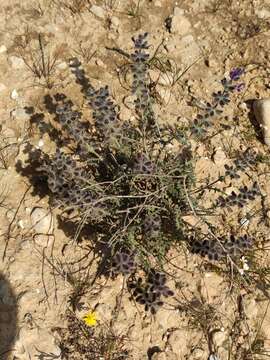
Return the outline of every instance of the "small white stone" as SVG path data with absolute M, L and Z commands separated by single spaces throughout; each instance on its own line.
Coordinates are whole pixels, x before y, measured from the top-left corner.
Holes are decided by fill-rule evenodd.
M 226 158 L 226 154 L 222 150 L 218 149 L 214 152 L 213 159 L 214 163 L 217 165 L 223 164 Z
M 120 22 L 118 18 L 114 16 L 112 16 L 111 19 L 111 24 L 112 28 L 116 30 L 120 25 Z
M 8 50 L 7 49 L 5 45 L 1 45 L 0 48 L 0 54 L 4 53 Z
M 102 60 L 101 59 L 97 59 L 95 62 L 97 66 L 103 67 L 107 67 L 106 66 Z
M 20 69 L 24 67 L 25 65 L 24 61 L 23 59 L 16 56 L 11 56 L 9 59 L 11 66 L 15 69 Z
M 270 146 L 270 98 L 265 98 L 267 99 L 256 100 L 254 101 L 253 106 L 254 113 L 257 121 L 262 127 L 263 129 L 264 141 L 266 145 Z
M 92 5 L 92 7 L 90 9 L 91 12 L 96 16 L 102 19 L 104 19 L 106 15 L 104 9 L 98 6 L 94 5 Z
M 19 98 L 19 95 L 16 89 L 13 89 L 10 96 L 11 96 L 11 99 L 16 100 Z
M 41 138 L 38 143 L 38 148 L 40 148 L 44 146 L 44 142 Z
M 39 207 L 35 207 L 32 211 L 30 216 L 32 225 L 36 233 L 41 234 L 51 234 L 53 230 L 53 219 L 52 215 L 49 211 Z
M 60 70 L 64 70 L 67 69 L 68 66 L 66 62 L 61 62 L 57 64 L 57 68 Z
M 4 91 L 5 89 L 6 91 L 6 87 L 7 88 L 4 84 L 0 83 L 0 92 Z

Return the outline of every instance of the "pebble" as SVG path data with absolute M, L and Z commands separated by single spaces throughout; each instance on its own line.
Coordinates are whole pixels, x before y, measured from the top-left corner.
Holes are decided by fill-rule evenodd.
M 263 129 L 264 141 L 266 145 L 270 146 L 270 98 L 266 98 L 266 99 L 255 100 L 253 104 L 253 108 L 255 116 L 255 117 L 257 121 Z
M 61 62 L 57 64 L 57 68 L 60 70 L 64 70 L 68 68 L 68 66 L 66 62 Z
M 214 153 L 212 158 L 214 163 L 217 165 L 223 165 L 223 164 L 226 159 L 226 154 L 220 149 L 216 149 Z
M 112 16 L 111 19 L 111 25 L 112 29 L 117 30 L 120 25 L 120 22 L 118 18 L 114 16 Z
M 10 99 L 17 100 L 19 97 L 19 95 L 16 89 L 13 89 L 10 96 L 12 98 Z
M 44 141 L 41 139 L 40 139 L 37 145 L 38 148 L 42 148 L 44 145 Z
M 255 14 L 261 19 L 269 19 L 270 17 L 270 8 L 269 10 L 265 8 L 261 8 L 263 9 L 257 9 L 255 10 Z
M 5 89 L 6 91 L 6 87 L 7 88 L 4 84 L 0 83 L 0 92 L 4 91 Z
M 90 10 L 93 14 L 99 18 L 104 19 L 105 19 L 105 13 L 104 9 L 98 6 L 94 5 L 92 5 L 92 8 L 91 6 Z
M 104 67 L 105 69 L 106 66 L 104 62 L 100 59 L 97 59 L 95 62 L 97 66 L 102 67 Z
M 30 215 L 31 221 L 32 226 L 36 233 L 41 234 L 51 234 L 53 230 L 53 218 L 51 213 L 47 210 L 43 208 L 37 207 L 32 210 L 32 211 Z
M 8 50 L 7 49 L 5 45 L 1 45 L 0 48 L 0 54 L 4 53 Z
M 25 64 L 24 65 L 24 61 L 23 59 L 16 56 L 11 56 L 9 59 L 11 66 L 15 69 L 19 69 L 23 68 Z
M 174 9 L 174 13 L 172 19 L 171 29 L 173 33 L 176 33 L 180 35 L 185 35 L 189 32 L 191 28 L 191 24 L 189 20 L 183 15 L 184 13 L 185 12 L 181 9 L 177 7 Z

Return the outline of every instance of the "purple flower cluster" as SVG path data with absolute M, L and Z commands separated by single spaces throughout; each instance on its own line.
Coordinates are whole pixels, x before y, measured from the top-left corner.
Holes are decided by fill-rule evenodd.
M 254 239 L 245 234 L 245 235 L 238 237 L 238 238 L 233 235 L 230 236 L 229 239 L 220 238 L 218 239 L 204 239 L 202 240 L 196 239 L 192 236 L 189 240 L 190 245 L 190 249 L 192 253 L 201 255 L 203 257 L 208 257 L 209 260 L 219 261 L 229 255 L 234 258 L 239 256 L 244 255 L 245 251 L 251 248 L 254 243 Z
M 244 69 L 236 68 L 231 71 L 228 79 L 226 78 L 222 79 L 221 83 L 223 87 L 223 90 L 217 91 L 212 94 L 213 100 L 213 104 L 207 102 L 203 110 L 203 114 L 198 114 L 194 121 L 193 125 L 191 127 L 191 133 L 197 137 L 201 137 L 205 135 L 207 131 L 207 129 L 211 127 L 216 116 L 222 114 L 224 106 L 230 104 L 230 96 L 233 91 L 241 91 L 244 87 L 244 83 L 233 84 L 234 82 L 239 80 L 241 75 L 244 73 Z
M 132 92 L 136 95 L 135 106 L 137 113 L 141 116 L 150 109 L 150 99 L 149 92 L 147 84 L 147 72 L 148 66 L 147 61 L 150 55 L 144 51 L 150 48 L 146 40 L 148 33 L 143 33 L 145 34 L 140 34 L 137 38 L 133 37 L 132 39 L 134 44 L 135 50 L 131 55 L 131 59 L 133 62 L 131 68 L 133 75 Z

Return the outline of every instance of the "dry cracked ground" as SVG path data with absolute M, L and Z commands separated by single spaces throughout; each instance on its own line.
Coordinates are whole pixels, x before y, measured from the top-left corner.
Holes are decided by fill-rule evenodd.
M 269 257 L 270 189 L 269 148 L 263 144 L 249 105 L 252 100 L 270 97 L 269 66 L 270 32 L 270 0 L 264 0 L 135 0 L 1 0 L 0 17 L 0 253 L 0 358 L 4 360 L 55 359 L 77 359 L 228 360 L 267 359 L 270 355 L 270 278 Z M 243 257 L 239 273 L 223 269 L 218 263 L 187 252 L 179 253 L 171 248 L 166 269 L 169 285 L 175 293 L 155 315 L 151 315 L 131 299 L 121 276 L 111 279 L 101 277 L 93 281 L 96 268 L 96 255 L 92 252 L 87 235 L 78 244 L 71 229 L 63 226 L 59 211 L 51 206 L 47 192 L 37 192 L 33 185 L 17 168 L 27 160 L 29 143 L 49 154 L 56 151 L 47 133 L 41 134 L 30 121 L 29 107 L 49 118 L 51 114 L 44 103 L 44 96 L 65 93 L 86 116 L 90 116 L 84 99 L 69 67 L 69 59 L 77 56 L 95 87 L 108 85 L 113 98 L 119 105 L 120 119 L 127 119 L 134 115 L 127 90 L 128 76 L 125 72 L 126 54 L 132 50 L 132 37 L 145 32 L 149 32 L 150 54 L 158 54 L 159 61 L 149 70 L 151 83 L 155 85 L 155 111 L 163 122 L 181 121 L 190 125 L 195 117 L 198 100 L 208 101 L 219 86 L 219 82 L 233 67 L 245 68 L 243 91 L 236 94 L 227 109 L 224 118 L 230 126 L 201 142 L 192 140 L 192 149 L 197 159 L 195 171 L 198 181 L 208 178 L 210 182 L 217 178 L 238 154 L 251 147 L 263 160 L 246 174 L 241 175 L 241 183 L 248 186 L 255 180 L 259 183 L 262 196 L 260 203 L 235 211 L 228 211 L 218 218 L 220 226 L 228 231 L 237 224 L 256 239 L 256 250 L 250 255 L 257 267 L 252 267 Z M 84 313 L 90 309 L 95 310 L 98 320 L 94 330 L 84 328 L 80 331 L 101 331 L 110 332 L 110 348 L 97 356 L 71 349 L 68 331 L 77 331 Z M 235 190 L 235 183 L 226 182 L 226 193 Z M 205 200 L 206 204 L 217 196 L 212 192 Z M 191 216 L 186 221 L 195 224 L 197 219 Z M 101 346 L 98 339 L 94 348 Z M 79 336 L 72 341 L 82 341 Z

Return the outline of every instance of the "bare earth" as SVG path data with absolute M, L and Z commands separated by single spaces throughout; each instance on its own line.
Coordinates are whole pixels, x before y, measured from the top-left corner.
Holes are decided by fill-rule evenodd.
M 196 174 L 199 181 L 209 177 L 210 182 L 224 172 L 224 164 L 230 164 L 238 153 L 249 147 L 269 158 L 269 149 L 261 141 L 252 125 L 248 100 L 270 97 L 269 75 L 270 21 L 270 0 L 219 1 L 201 0 L 143 0 L 139 2 L 134 0 L 107 0 L 85 1 L 77 13 L 64 5 L 77 3 L 71 0 L 2 0 L 0 10 L 0 252 L 0 359 L 28 360 L 33 359 L 47 360 L 61 358 L 59 329 L 66 326 L 66 314 L 74 288 L 68 274 L 77 282 L 94 275 L 97 266 L 87 238 L 83 236 L 79 245 L 69 237 L 69 229 L 62 226 L 58 210 L 50 207 L 48 195 L 35 193 L 32 185 L 18 170 L 18 162 L 27 160 L 27 144 L 31 143 L 49 154 L 56 150 L 46 134 L 41 137 L 39 131 L 31 125 L 25 107 L 31 107 L 51 118 L 44 104 L 44 95 L 64 92 L 84 114 L 87 119 L 91 116 L 68 65 L 70 58 L 78 57 L 91 81 L 97 87 L 108 85 L 113 98 L 121 107 L 120 118 L 124 120 L 133 116 L 133 108 L 129 107 L 124 73 L 126 58 L 110 47 L 130 52 L 132 48 L 131 36 L 148 31 L 151 55 L 158 47 L 165 64 L 168 59 L 172 69 L 150 68 L 151 81 L 157 81 L 155 111 L 163 121 L 170 123 L 178 119 L 189 124 L 198 110 L 190 104 L 196 99 L 208 100 L 219 87 L 219 82 L 233 67 L 245 67 L 245 90 L 235 96 L 225 112 L 232 126 L 203 144 L 192 140 L 193 149 L 197 156 Z M 270 356 L 270 292 L 267 286 L 242 285 L 238 287 L 231 281 L 233 274 L 220 274 L 217 264 L 190 253 L 183 254 L 171 249 L 167 271 L 170 275 L 168 283 L 176 294 L 154 316 L 148 314 L 131 300 L 120 275 L 114 280 L 100 277 L 80 298 L 81 308 L 75 312 L 80 320 L 87 309 L 95 309 L 99 320 L 97 325 L 113 323 L 114 332 L 128 337 L 127 347 L 130 351 L 128 359 L 141 360 L 206 360 L 213 353 L 211 360 L 237 360 L 264 359 Z M 269 271 L 270 215 L 269 210 L 263 222 L 254 215 L 244 227 L 256 239 L 257 245 L 255 256 L 259 267 Z M 38 34 L 43 34 L 46 41 L 46 54 L 50 54 L 53 64 L 49 83 L 34 75 L 31 69 L 31 52 L 38 48 Z M 269 162 L 260 163 L 250 176 L 243 174 L 239 181 L 246 186 L 257 180 L 265 197 L 265 209 L 270 206 Z M 231 226 L 245 217 L 247 209 L 242 209 L 219 218 L 220 224 L 229 231 Z M 34 208 L 43 208 L 48 221 L 45 230 L 34 225 L 32 216 Z M 245 358 L 236 357 L 244 347 L 253 351 Z M 209 197 L 204 199 L 205 205 L 218 197 L 213 191 Z M 165 28 L 165 19 L 172 17 L 170 32 Z M 263 341 L 263 351 L 258 354 L 255 347 L 260 345 L 258 340 Z M 195 224 L 197 219 L 191 216 L 185 220 Z M 226 191 L 231 192 L 235 185 L 228 183 Z M 210 330 L 202 324 L 212 325 Z

